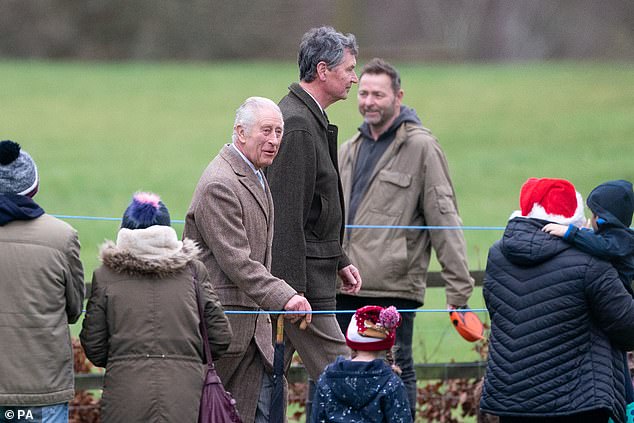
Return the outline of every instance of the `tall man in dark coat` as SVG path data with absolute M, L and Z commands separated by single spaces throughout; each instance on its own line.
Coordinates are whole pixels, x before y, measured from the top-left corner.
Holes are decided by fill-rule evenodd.
M 198 183 L 186 218 L 184 237 L 197 241 L 202 251 L 201 259 L 209 270 L 211 281 L 225 310 L 258 311 L 262 309 L 296 311 L 300 313 L 287 315 L 292 322 L 303 316 L 300 312 L 311 311 L 310 303 L 283 280 L 272 275 L 270 269 L 274 214 L 270 191 L 260 170 L 270 165 L 278 151 L 284 127 L 280 110 L 272 100 L 252 96 L 237 110 L 233 133 L 233 143 L 224 146 L 219 154 L 205 170 Z M 244 422 L 268 423 L 272 383 L 273 344 L 271 338 L 272 325 L 268 314 L 229 314 L 233 335 L 228 351 L 215 363 L 218 373 L 225 386 L 235 397 L 239 412 Z M 310 321 L 310 314 L 304 317 Z
M 343 212 L 343 198 L 337 160 L 337 127 L 329 123 L 324 109 L 337 101 L 347 98 L 351 86 L 358 81 L 355 71 L 357 50 L 356 40 L 352 34 L 344 35 L 330 27 L 312 28 L 302 38 L 299 54 L 300 82 L 291 84 L 289 93 L 278 103 L 284 116 L 285 132 L 278 156 L 267 172 L 276 212 L 273 252 L 272 273 L 286 281 L 309 300 L 314 310 L 334 310 L 336 306 L 335 295 L 338 274 L 346 292 L 355 293 L 360 289 L 361 279 L 355 266 L 350 263 L 341 248 L 344 227 Z M 297 350 L 311 378 L 316 380 L 325 367 L 339 355 L 347 356 L 349 352 L 334 314 L 314 314 L 311 325 L 303 331 L 298 324 L 285 324 L 286 362 L 289 366 L 292 354 Z

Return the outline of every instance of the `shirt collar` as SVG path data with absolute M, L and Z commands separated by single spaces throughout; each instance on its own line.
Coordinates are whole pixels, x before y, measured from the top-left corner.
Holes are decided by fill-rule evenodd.
M 255 174 L 258 174 L 259 170 L 255 168 L 255 167 L 249 159 L 238 149 L 234 143 L 231 143 L 231 145 L 234 149 L 240 156 L 248 165 L 252 170 Z
M 302 87 L 302 88 L 313 100 L 317 105 L 324 116 L 326 116 L 325 112 L 321 105 L 320 104 L 311 93 Z M 300 86 L 301 88 L 301 85 Z

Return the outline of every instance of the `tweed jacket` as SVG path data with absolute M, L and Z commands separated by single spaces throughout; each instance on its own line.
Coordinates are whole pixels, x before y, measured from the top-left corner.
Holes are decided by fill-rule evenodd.
M 341 247 L 344 227 L 344 211 L 343 194 L 339 177 L 337 155 L 337 127 L 330 124 L 316 103 L 299 84 L 291 84 L 289 93 L 279 103 L 284 119 L 284 134 L 278 155 L 266 172 L 275 204 L 276 214 L 272 269 L 273 274 L 284 279 L 299 292 L 304 293 L 314 310 L 335 309 L 337 270 L 350 264 Z
M 598 409 L 610 410 L 615 421 L 622 422 L 625 414 L 625 384 L 624 369 L 623 350 L 634 350 L 634 301 L 621 282 L 615 269 L 606 262 L 582 252 L 561 239 L 541 231 L 547 221 L 517 217 L 509 222 L 502 238 L 491 247 L 485 274 L 483 294 L 491 320 L 491 331 L 488 361 L 480 409 L 493 415 L 534 417 L 563 416 Z
M 253 171 L 231 145 L 225 145 L 219 154 L 206 168 L 197 185 L 186 218 L 184 236 L 193 239 L 202 247 L 201 257 L 210 274 L 212 283 L 222 303 L 226 310 L 281 310 L 296 292 L 283 280 L 270 274 L 271 248 L 273 233 L 273 203 L 268 186 L 263 189 Z M 259 358 L 267 369 L 272 369 L 273 352 L 271 319 L 268 315 L 254 314 L 233 315 L 229 316 L 233 332 L 232 342 L 225 356 L 215 364 L 218 372 L 225 385 L 238 371 L 240 363 L 249 360 L 257 359 L 246 354 L 249 345 L 255 341 Z M 232 391 L 232 386 L 225 386 L 236 398 L 241 416 L 248 422 L 255 413 L 255 404 L 246 411 L 242 404 L 258 397 L 259 380 L 251 383 L 243 379 L 238 391 Z
M 404 122 L 397 130 L 394 139 L 377 163 L 370 178 L 367 190 L 357 209 L 354 225 L 415 226 L 462 226 L 454 190 L 445 156 L 437 140 L 428 129 L 412 122 Z M 363 285 L 358 295 L 364 297 L 384 297 L 408 299 L 423 304 L 428 268 L 432 246 L 442 267 L 442 276 L 446 284 L 447 304 L 462 305 L 466 304 L 472 293 L 474 282 L 468 271 L 465 238 L 460 230 L 351 229 L 344 238 L 344 250 L 358 268 L 363 278 Z M 358 133 L 340 147 L 340 162 L 341 176 L 346 202 L 350 201 L 353 175 L 358 149 L 362 139 L 362 134 Z
M 15 220 L 0 227 L 0 344 L 2 348 L 2 359 L 0 363 L 0 405 L 50 405 L 70 401 L 74 395 L 73 355 L 68 324 L 76 322 L 82 313 L 84 296 L 84 281 L 83 268 L 79 257 L 80 247 L 76 231 L 68 224 L 49 215 L 44 214 L 32 220 Z
M 217 296 L 211 287 L 208 274 L 202 263 L 196 259 L 199 251 L 192 241 L 185 239 L 180 246 L 173 228 L 157 225 L 146 229 L 136 230 L 122 229 L 134 243 L 126 245 L 109 241 L 102 246 L 100 254 L 102 265 L 93 273 L 93 283 L 80 338 L 87 356 L 95 365 L 106 368 L 102 401 L 102 420 L 108 422 L 196 422 L 205 371 L 197 298 L 193 279 L 195 274 L 200 285 L 205 321 L 208 330 L 210 350 L 214 358 L 221 356 L 229 346 L 231 335 L 229 324 Z M 151 259 L 138 253 L 148 250 L 148 245 L 155 253 Z

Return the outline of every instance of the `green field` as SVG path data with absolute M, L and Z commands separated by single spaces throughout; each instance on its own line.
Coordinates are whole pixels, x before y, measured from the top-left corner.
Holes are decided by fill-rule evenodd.
M 201 171 L 230 138 L 235 109 L 247 96 L 258 95 L 278 100 L 297 77 L 295 63 L 104 63 L 0 61 L 1 98 L 0 107 L 0 139 L 11 139 L 21 143 L 36 159 L 41 175 L 41 189 L 36 199 L 50 214 L 120 217 L 134 190 L 151 190 L 161 194 L 174 219 L 182 219 Z M 617 178 L 634 179 L 634 64 L 561 63 L 496 65 L 400 65 L 406 104 L 416 108 L 425 125 L 436 134 L 447 155 L 465 226 L 503 226 L 516 205 L 520 186 L 530 176 L 567 177 L 584 196 L 599 182 Z M 478 357 L 450 328 L 446 314 L 420 313 L 417 319 L 416 349 L 417 361 L 471 360 Z M 88 280 L 97 263 L 97 247 L 104 239 L 116 237 L 117 222 L 68 220 L 79 232 Z M 499 230 L 470 230 L 466 232 L 471 269 L 484 269 L 488 247 L 501 235 Z M 360 122 L 353 88 L 350 100 L 333 105 L 328 111 L 331 121 L 339 125 L 341 142 L 353 134 Z M 444 307 L 443 290 L 430 290 L 425 308 Z M 470 304 L 474 307 L 484 306 L 478 290 Z

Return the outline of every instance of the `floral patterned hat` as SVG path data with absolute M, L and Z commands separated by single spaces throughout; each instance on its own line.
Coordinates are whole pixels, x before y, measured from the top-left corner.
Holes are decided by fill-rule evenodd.
M 391 349 L 394 345 L 396 328 L 401 324 L 401 317 L 396 308 L 392 306 L 385 308 L 373 305 L 369 305 L 358 309 L 352 318 L 346 333 L 346 342 L 349 347 L 354 350 L 369 351 L 379 351 Z

